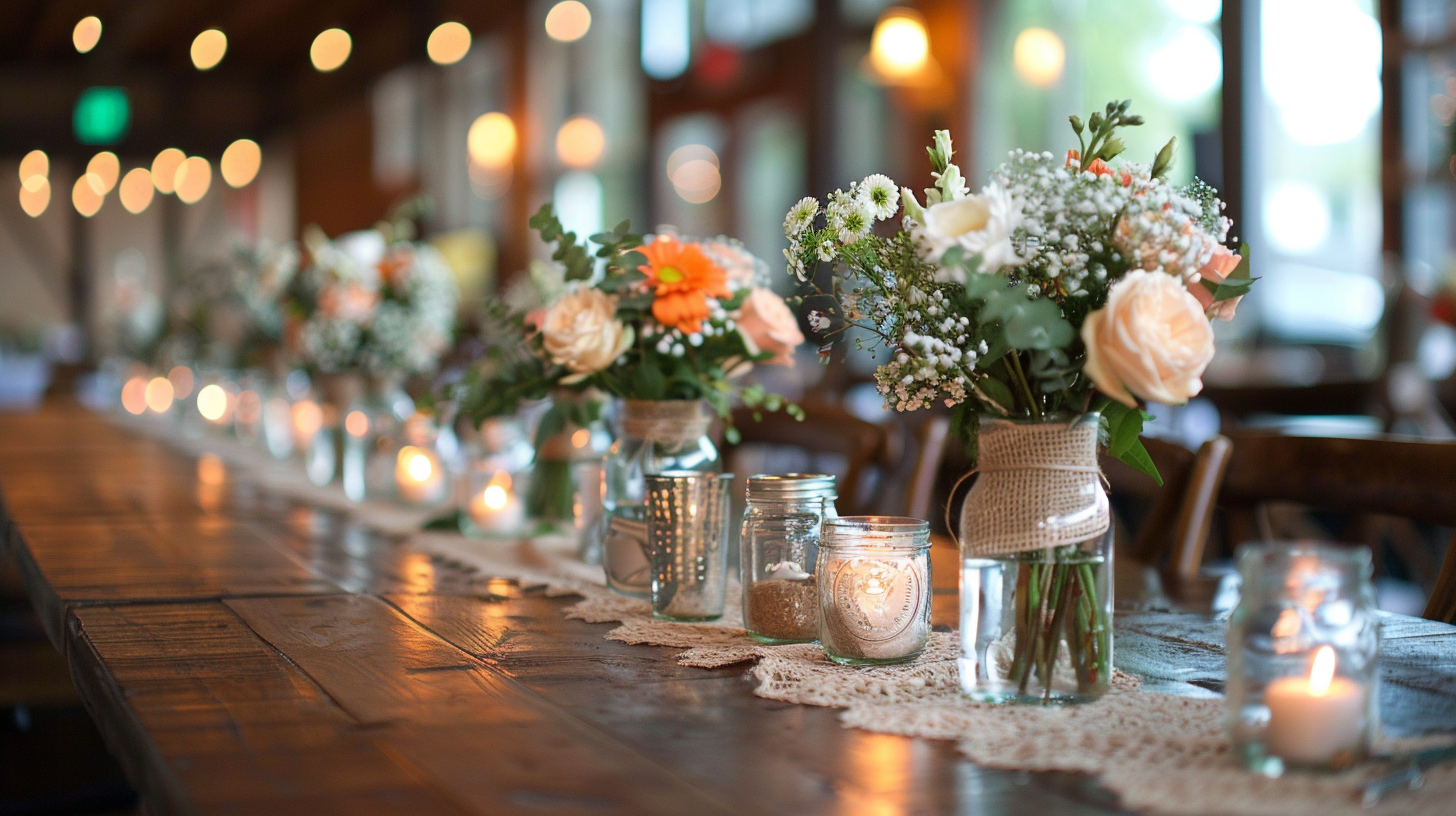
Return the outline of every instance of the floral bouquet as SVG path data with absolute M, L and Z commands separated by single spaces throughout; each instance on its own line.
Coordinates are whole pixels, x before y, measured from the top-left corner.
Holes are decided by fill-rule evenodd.
M 968 691 L 1009 683 L 1011 690 L 987 692 L 986 698 L 1025 696 L 1031 679 L 1040 682 L 1043 702 L 1059 695 L 1061 679 L 1069 680 L 1072 697 L 1105 691 L 1111 667 L 1110 585 L 1106 578 L 1109 514 L 1095 454 L 1100 437 L 1110 454 L 1157 478 L 1156 469 L 1139 440 L 1147 403 L 1180 404 L 1197 394 L 1215 348 L 1211 319 L 1229 319 L 1251 283 L 1246 255 L 1223 246 L 1230 226 L 1214 190 L 1198 180 L 1180 188 L 1165 180 L 1175 153 L 1172 139 L 1149 164 L 1111 162 L 1124 150 L 1118 129 L 1143 124 L 1124 100 L 1082 119 L 1069 117 L 1078 144 L 1063 157 L 1015 150 L 979 193 L 971 193 L 955 163 L 949 133 L 937 131 L 930 153 L 934 181 L 923 201 L 879 174 L 831 194 L 825 204 L 807 197 L 788 211 L 788 268 L 805 282 L 822 261 L 835 269 L 829 289 L 817 288 L 811 326 L 829 336 L 853 327 L 861 334 L 856 343 L 884 356 L 875 378 L 888 407 L 907 412 L 940 402 L 952 408 L 955 431 L 976 457 L 981 476 L 963 507 L 960 530 L 966 557 L 1005 559 L 1006 598 L 1016 597 L 1013 620 L 965 657 L 977 668 Z M 872 232 L 873 225 L 903 212 L 902 228 L 886 238 Z
M 395 240 L 384 234 L 379 241 L 357 241 L 362 248 L 352 252 L 327 238 L 315 227 L 304 236 L 308 259 L 286 292 L 285 303 L 291 347 L 302 361 L 321 374 L 359 372 L 386 379 L 430 372 L 451 344 L 457 297 L 453 275 L 442 257 L 429 245 Z

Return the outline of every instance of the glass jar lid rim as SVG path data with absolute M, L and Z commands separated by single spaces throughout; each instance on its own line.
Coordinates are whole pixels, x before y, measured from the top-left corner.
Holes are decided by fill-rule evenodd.
M 774 499 L 805 498 L 820 496 L 834 496 L 835 476 L 820 474 L 759 474 L 747 478 L 747 494 L 749 498 Z
M 868 543 L 919 547 L 928 546 L 929 522 L 921 519 L 895 516 L 842 516 L 825 520 L 823 526 L 824 534 L 821 539 L 821 546 L 854 546 L 861 541 Z M 895 541 L 910 536 L 911 542 Z

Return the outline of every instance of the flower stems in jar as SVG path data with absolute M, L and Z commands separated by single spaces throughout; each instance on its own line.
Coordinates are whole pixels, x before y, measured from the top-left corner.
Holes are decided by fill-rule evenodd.
M 1074 546 L 1057 550 L 1050 561 L 1029 561 L 1019 564 L 1014 612 L 1015 642 L 1010 677 L 1016 685 L 1020 696 L 1039 697 L 1042 704 L 1049 704 L 1052 700 L 1062 644 L 1066 643 L 1067 657 L 1079 692 L 1087 692 L 1106 682 L 1110 672 L 1109 626 L 1097 581 L 1098 575 L 1094 563 L 1078 562 L 1080 553 Z M 1033 676 L 1039 687 L 1030 694 Z

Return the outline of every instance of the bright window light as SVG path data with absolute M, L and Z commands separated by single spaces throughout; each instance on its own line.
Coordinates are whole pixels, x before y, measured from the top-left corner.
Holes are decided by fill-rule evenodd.
M 1222 77 L 1222 55 L 1220 43 L 1205 26 L 1187 25 L 1179 28 L 1173 36 L 1150 53 L 1146 65 L 1148 78 L 1155 92 L 1164 99 L 1176 103 L 1196 101 L 1219 87 Z
M 587 236 L 601 232 L 604 228 L 603 217 L 603 188 L 599 178 L 594 173 L 587 171 L 574 171 L 562 175 L 554 185 L 554 203 L 559 217 L 565 230 L 574 232 L 579 236 Z
M 1306 184 L 1286 182 L 1271 187 L 1266 194 L 1264 205 L 1264 225 L 1268 239 L 1280 249 L 1293 254 L 1309 253 L 1321 247 L 1329 235 L 1331 216 L 1329 203 L 1324 193 Z
M 1263 86 L 1275 105 L 1281 125 L 1295 142 L 1312 146 L 1342 143 L 1357 138 L 1380 108 L 1381 100 L 1382 35 L 1378 22 L 1353 0 L 1266 0 L 1261 7 Z
M 689 0 L 642 0 L 641 62 L 644 70 L 650 77 L 661 80 L 669 80 L 681 75 L 688 69 L 690 58 L 690 43 Z

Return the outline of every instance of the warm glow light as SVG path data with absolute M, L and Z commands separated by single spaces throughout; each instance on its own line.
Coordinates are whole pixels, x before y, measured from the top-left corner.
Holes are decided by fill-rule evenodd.
M 363 437 L 368 433 L 369 427 L 369 420 L 367 415 L 361 411 L 356 410 L 348 413 L 345 419 L 345 426 L 346 430 L 351 436 L 358 437 Z
M 485 488 L 482 494 L 482 502 L 488 509 L 498 511 L 505 507 L 509 498 L 507 490 L 499 484 L 492 483 Z
M 145 404 L 153 411 L 157 413 L 164 413 L 171 407 L 174 397 L 173 387 L 167 379 L 162 377 L 155 377 L 146 384 L 145 391 Z
M 126 382 L 121 391 L 121 402 L 124 409 L 129 413 L 135 415 L 140 415 L 145 412 L 147 405 L 146 397 L 147 381 L 141 377 L 133 377 Z
M 23 183 L 35 175 L 44 178 L 48 178 L 49 162 L 47 154 L 40 150 L 32 150 L 24 156 L 19 165 L 19 177 Z
M 470 158 L 475 164 L 489 168 L 499 168 L 510 164 L 515 153 L 517 138 L 516 127 L 508 115 L 498 112 L 489 112 L 478 117 L 472 124 L 468 132 L 467 145 Z
M 406 466 L 406 470 L 410 477 L 418 482 L 423 482 L 429 478 L 433 471 L 433 466 L 428 456 L 415 450 L 407 449 L 409 452 Z
M 586 429 L 579 429 L 572 433 L 571 441 L 574 448 L 585 448 L 589 444 L 591 437 L 590 431 Z
M 38 217 L 46 210 L 50 201 L 51 189 L 49 181 L 45 177 L 38 175 L 32 175 L 22 185 L 19 195 L 19 199 L 23 212 L 32 217 Z
M 871 63 L 880 74 L 890 79 L 903 79 L 915 76 L 925 68 L 929 57 L 929 43 L 924 21 L 918 12 L 902 8 L 891 8 L 885 12 L 877 23 L 872 36 Z
M 187 157 L 178 167 L 172 184 L 179 199 L 188 204 L 195 203 L 205 196 L 210 186 L 212 173 L 210 163 L 204 158 L 197 156 Z
M 196 68 L 204 71 L 209 70 L 219 64 L 227 52 L 227 39 L 225 34 L 217 29 L 207 29 L 198 34 L 194 39 L 191 46 L 191 59 Z
M 441 65 L 453 64 L 461 60 L 468 52 L 472 43 L 472 37 L 468 28 L 457 22 L 446 22 L 436 27 L 429 36 L 427 43 L 427 54 L 434 63 Z
M 164 194 L 171 194 L 175 191 L 174 182 L 178 168 L 187 157 L 184 152 L 176 148 L 165 148 L 155 158 L 151 167 L 151 175 L 157 190 Z
M 118 157 L 110 151 L 104 151 L 95 155 L 87 165 L 87 173 L 96 175 L 102 183 L 101 194 L 106 196 L 115 186 L 119 177 L 120 165 Z
M 235 416 L 238 422 L 251 426 L 260 421 L 262 417 L 263 405 L 261 397 L 255 390 L 244 390 L 238 395 L 236 403 Z
M 194 386 L 194 375 L 190 368 L 180 365 L 174 367 L 168 372 L 167 379 L 173 385 L 175 399 L 185 399 L 191 394 Z
M 132 214 L 138 214 L 146 210 L 150 204 L 155 194 L 155 190 L 151 174 L 147 169 L 139 167 L 131 170 L 124 176 L 119 188 L 119 198 L 124 208 Z
M 252 182 L 257 175 L 261 166 L 261 149 L 255 141 L 245 138 L 234 141 L 223 153 L 219 166 L 222 177 L 228 185 L 234 188 L 241 188 Z
M 197 397 L 197 407 L 199 412 L 205 419 L 215 422 L 221 419 L 227 410 L 228 396 L 222 387 L 216 384 L 210 384 L 200 390 Z
M 103 185 L 101 179 L 94 174 L 86 173 L 77 178 L 72 191 L 72 201 L 78 213 L 88 218 L 94 216 L 99 210 L 104 200 L 101 190 Z
M 718 158 L 715 152 L 706 146 L 699 144 L 690 144 L 679 147 L 670 154 L 667 163 L 668 177 L 678 195 L 688 203 L 704 203 L 713 199 L 721 188 L 721 177 Z
M 332 28 L 321 32 L 314 40 L 310 49 L 310 58 L 313 65 L 319 72 L 331 72 L 342 66 L 350 56 L 352 45 L 351 37 L 345 30 Z
M 102 33 L 102 24 L 98 17 L 88 16 L 79 21 L 73 29 L 73 45 L 79 53 L 88 53 L 97 45 Z
M 604 152 L 605 138 L 602 128 L 595 120 L 587 116 L 576 116 L 566 121 L 559 130 L 556 139 L 556 149 L 559 159 L 568 167 L 584 169 L 593 166 Z
M 198 459 L 198 481 L 204 485 L 215 486 L 223 484 L 225 480 L 225 468 L 221 459 L 214 454 L 204 453 Z
M 1328 693 L 1336 667 L 1336 658 L 1333 648 L 1327 644 L 1319 647 L 1316 651 L 1311 670 L 1310 681 L 1310 693 L 1315 696 L 1323 696 Z
M 1030 85 L 1037 87 L 1048 87 L 1056 83 L 1062 74 L 1065 63 L 1065 50 L 1061 37 L 1048 29 L 1033 27 L 1022 30 L 1016 38 L 1013 49 L 1013 66 L 1017 74 Z
M 552 7 L 545 19 L 545 30 L 549 37 L 560 42 L 572 42 L 580 39 L 588 33 L 592 20 L 590 11 L 585 5 L 577 0 L 564 0 Z
M 318 404 L 311 400 L 303 400 L 293 405 L 291 411 L 295 442 L 295 446 L 299 448 L 306 447 L 311 441 L 322 425 L 322 410 Z

